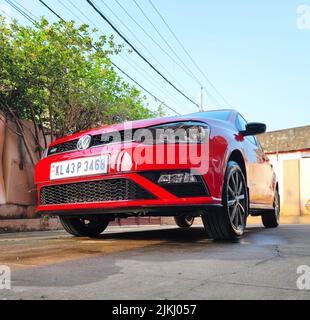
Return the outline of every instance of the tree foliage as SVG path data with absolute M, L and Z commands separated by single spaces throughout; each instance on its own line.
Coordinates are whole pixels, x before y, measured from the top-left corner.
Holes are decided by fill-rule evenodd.
M 60 136 L 103 124 L 158 116 L 163 113 L 160 107 L 154 113 L 148 109 L 145 98 L 135 87 L 125 83 L 112 67 L 110 58 L 123 50 L 122 46 L 115 44 L 113 37 L 101 36 L 95 39 L 91 36 L 96 30 L 84 25 L 77 27 L 73 21 L 69 22 L 60 21 L 51 25 L 44 17 L 32 27 L 18 25 L 16 21 L 8 25 L 0 15 L 0 102 L 4 100 L 6 104 L 0 104 L 3 111 L 19 118 L 30 119 L 36 124 L 49 128 Z M 6 107 L 10 106 L 10 112 Z

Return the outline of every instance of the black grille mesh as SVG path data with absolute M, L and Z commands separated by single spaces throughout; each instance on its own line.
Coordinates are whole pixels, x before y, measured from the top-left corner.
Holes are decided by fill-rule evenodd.
M 97 135 L 92 136 L 92 139 L 91 146 L 96 146 L 105 145 L 111 143 L 116 143 L 120 142 L 129 141 L 132 139 L 132 133 L 130 137 L 129 135 L 126 131 L 126 134 L 125 131 L 120 131 L 118 132 L 114 132 Z
M 92 136 L 90 147 L 105 145 L 112 143 L 116 143 L 121 142 L 130 141 L 133 139 L 133 135 L 135 131 L 136 130 L 130 131 L 131 130 L 127 131 L 123 131 L 107 133 Z M 77 147 L 78 139 L 74 140 L 59 144 L 49 148 L 48 155 L 54 155 L 59 153 L 72 151 L 77 150 Z
M 59 144 L 53 147 L 50 147 L 48 153 L 48 155 L 52 155 L 64 152 L 72 151 L 77 149 L 77 147 L 78 139 L 74 140 Z
M 157 198 L 134 182 L 128 179 L 105 179 L 107 180 L 88 181 L 76 183 L 65 184 L 42 187 L 40 191 L 40 205 L 47 205 L 70 204 L 83 203 L 89 203 L 113 201 L 132 200 L 149 200 Z

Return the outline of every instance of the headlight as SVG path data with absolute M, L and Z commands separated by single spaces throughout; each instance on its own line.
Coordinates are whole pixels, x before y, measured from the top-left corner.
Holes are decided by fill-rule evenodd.
M 157 126 L 144 129 L 140 129 L 135 132 L 134 137 L 134 141 L 143 143 L 148 144 L 199 144 L 206 143 L 208 139 L 209 135 L 209 129 L 208 125 L 203 123 L 197 122 L 177 122 L 179 123 L 174 123 Z
M 48 148 L 44 150 L 42 154 L 41 159 L 43 159 L 47 157 L 48 155 L 49 148 L 48 150 Z

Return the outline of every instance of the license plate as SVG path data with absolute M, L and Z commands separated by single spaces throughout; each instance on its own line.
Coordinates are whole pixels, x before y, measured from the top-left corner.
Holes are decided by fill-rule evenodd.
M 53 180 L 68 178 L 86 176 L 92 175 L 103 174 L 107 173 L 108 163 L 108 154 L 103 156 L 93 157 L 64 161 L 51 164 L 50 179 Z

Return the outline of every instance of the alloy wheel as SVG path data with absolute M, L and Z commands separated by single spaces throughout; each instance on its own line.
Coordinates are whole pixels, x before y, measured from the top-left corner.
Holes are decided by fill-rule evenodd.
M 246 216 L 247 199 L 246 194 L 246 187 L 244 183 L 240 171 L 234 171 L 229 175 L 227 194 L 227 204 L 229 217 L 232 225 L 235 230 L 239 231 L 243 231 L 245 226 Z

